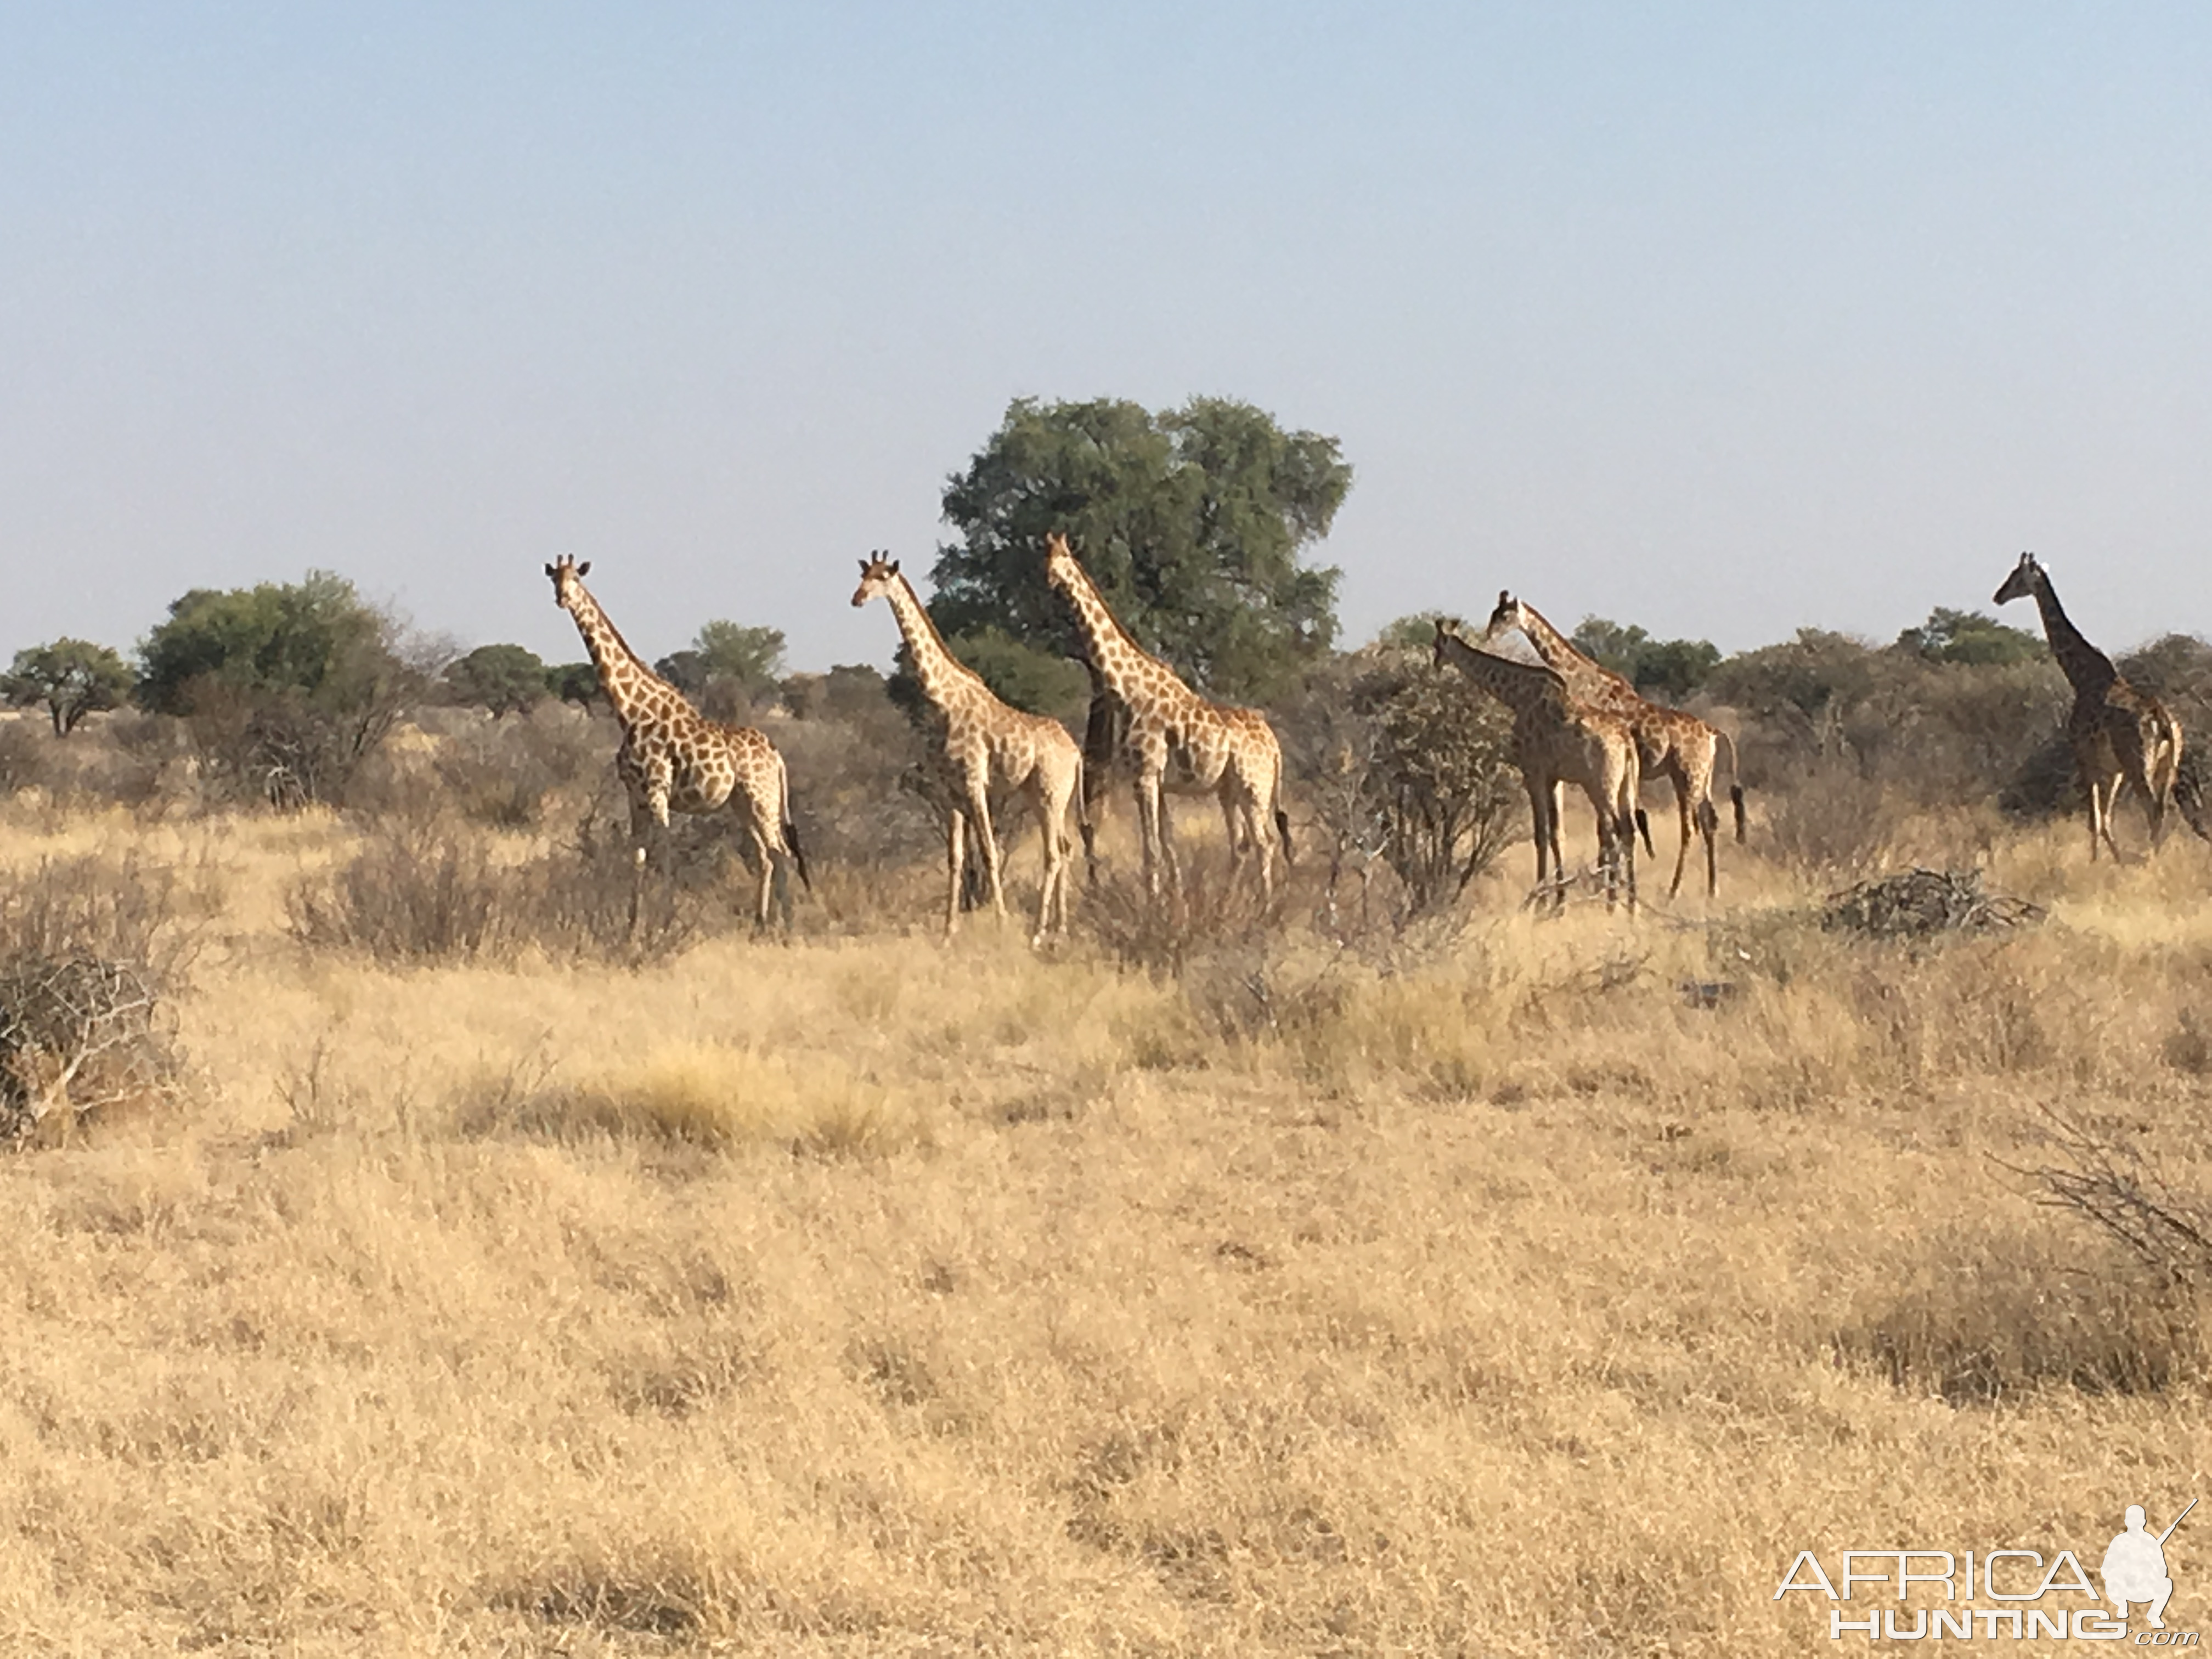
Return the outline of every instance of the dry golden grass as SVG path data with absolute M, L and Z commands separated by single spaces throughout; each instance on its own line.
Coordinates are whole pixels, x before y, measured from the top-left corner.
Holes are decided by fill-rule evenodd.
M 1078 944 L 1039 959 L 1014 925 L 934 939 L 934 878 L 903 882 L 904 925 L 854 933 L 864 896 L 833 884 L 841 918 L 785 943 L 726 939 L 636 970 L 546 961 L 394 969 L 291 941 L 286 890 L 347 854 L 352 833 L 327 817 L 144 826 L 121 817 L 9 821 L 0 863 L 131 851 L 176 866 L 203 940 L 180 1020 L 196 1082 L 187 1104 L 1 1161 L 0 1650 L 100 1656 L 184 1650 L 308 1655 L 844 1652 L 1770 1654 L 1825 1642 L 1824 1608 L 1770 1597 L 1799 1548 L 2100 1546 L 2129 1501 L 2171 1514 L 2212 1458 L 2194 1305 L 2139 1277 L 2009 1169 L 2049 1158 L 2052 1111 L 2146 1143 L 2173 1180 L 2207 1189 L 2206 850 L 2178 842 L 2153 867 L 2089 868 L 2078 834 L 1978 830 L 1994 884 L 2052 908 L 2039 929 L 1911 949 L 1824 935 L 1798 915 L 1822 884 L 1732 850 L 1723 904 L 1536 922 L 1492 879 L 1457 938 L 1390 959 L 1324 946 L 1300 927 L 1157 981 Z M 2168 1547 L 2182 1627 L 2203 1621 L 2203 1554 L 2185 1527 Z M 1692 1007 L 1683 981 L 1733 988 Z

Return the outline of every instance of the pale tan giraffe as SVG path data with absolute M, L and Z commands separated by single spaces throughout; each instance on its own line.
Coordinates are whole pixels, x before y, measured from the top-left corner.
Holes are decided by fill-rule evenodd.
M 2132 784 L 2143 796 L 2154 851 L 2162 836 L 2165 813 L 2174 792 L 2183 748 L 2182 727 L 2162 703 L 2131 686 L 2103 653 L 2087 641 L 2067 618 L 2047 575 L 2032 554 L 2025 552 L 1992 599 L 1996 605 L 2030 596 L 2037 605 L 2052 653 L 2075 691 L 2066 727 L 2080 779 L 2087 796 L 2093 863 L 2100 841 L 2118 861 L 2122 856 L 2110 830 L 2113 810 L 2123 790 Z
M 1119 623 L 1059 532 L 1047 538 L 1048 580 L 1065 595 L 1075 612 L 1091 665 L 1130 717 L 1122 747 L 1133 764 L 1143 877 L 1147 893 L 1157 896 L 1163 868 L 1171 890 L 1180 881 L 1162 790 L 1216 795 L 1227 828 L 1232 876 L 1248 850 L 1256 855 L 1262 896 L 1272 894 L 1273 846 L 1266 832 L 1270 815 L 1287 865 L 1291 860 L 1291 842 L 1282 793 L 1283 762 L 1279 743 L 1264 715 L 1255 710 L 1209 702 L 1193 690 L 1167 665 L 1142 649 Z
M 1561 785 L 1571 782 L 1583 791 L 1596 817 L 1600 867 L 1606 873 L 1608 908 L 1622 887 L 1629 910 L 1637 908 L 1634 817 L 1640 774 L 1637 739 L 1627 722 L 1615 713 L 1575 699 L 1563 677 L 1547 667 L 1515 661 L 1486 652 L 1459 637 L 1441 618 L 1435 624 L 1434 663 L 1440 669 L 1449 663 L 1510 710 L 1514 717 L 1512 753 L 1529 797 L 1540 893 L 1551 882 L 1558 903 L 1564 906 L 1565 872 L 1560 842 Z
M 1741 842 L 1745 837 L 1745 812 L 1733 738 L 1695 716 L 1644 699 L 1627 679 L 1589 658 L 1535 610 L 1503 590 L 1482 637 L 1486 643 L 1501 632 L 1518 627 L 1546 665 L 1562 676 L 1571 695 L 1579 701 L 1612 711 L 1628 723 L 1637 739 L 1642 775 L 1663 775 L 1673 782 L 1678 805 L 1680 840 L 1668 897 L 1676 896 L 1683 878 L 1693 823 L 1705 848 L 1709 896 L 1717 895 L 1717 812 L 1710 798 L 1720 747 L 1727 745 L 1735 837 Z
M 971 823 L 995 908 L 1004 915 L 1001 862 L 988 805 L 988 789 L 994 778 L 1025 793 L 1039 821 L 1043 850 L 1043 884 L 1032 944 L 1041 945 L 1053 931 L 1065 932 L 1067 922 L 1067 888 L 1073 844 L 1065 825 L 1071 800 L 1082 811 L 1082 755 L 1076 740 L 1056 719 L 1015 709 L 995 696 L 978 675 L 952 655 L 896 562 L 881 554 L 860 561 L 861 579 L 851 602 L 857 608 L 879 595 L 889 604 L 902 630 L 919 685 L 939 717 L 939 757 L 951 779 L 946 932 L 957 929 L 963 866 L 963 820 Z
M 770 917 L 775 865 L 787 860 L 811 890 L 811 878 L 790 813 L 787 778 L 782 757 L 758 730 L 708 721 L 631 650 L 580 580 L 591 567 L 564 556 L 545 567 L 559 605 L 575 622 L 623 732 L 616 768 L 629 797 L 635 868 L 629 907 L 629 925 L 634 933 L 649 845 L 668 830 L 671 812 L 707 815 L 734 804 L 750 836 L 761 872 L 756 923 L 765 927 Z

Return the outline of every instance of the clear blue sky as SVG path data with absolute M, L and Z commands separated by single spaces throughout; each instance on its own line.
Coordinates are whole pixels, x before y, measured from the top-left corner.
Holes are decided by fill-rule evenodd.
M 847 607 L 857 557 L 879 545 L 927 568 L 943 483 L 988 437 L 1011 398 L 1238 396 L 1342 442 L 1358 480 L 1322 558 L 1342 565 L 1347 636 L 1431 605 L 1474 612 L 1509 585 L 1565 623 L 1592 611 L 1741 649 L 1810 623 L 1887 637 L 1938 605 L 1981 607 L 2021 549 L 2039 551 L 2087 634 L 2116 648 L 2212 619 L 2212 9 L 2189 4 L 1297 5 L 288 5 L 12 6 L 0 18 L 0 556 L 9 580 L 0 652 L 67 632 L 128 647 L 180 592 L 335 569 L 465 644 L 514 638 L 551 657 L 579 654 L 539 567 L 559 550 L 596 560 L 593 586 L 635 645 L 658 655 L 714 616 L 783 627 L 795 667 L 890 658 L 890 618 Z

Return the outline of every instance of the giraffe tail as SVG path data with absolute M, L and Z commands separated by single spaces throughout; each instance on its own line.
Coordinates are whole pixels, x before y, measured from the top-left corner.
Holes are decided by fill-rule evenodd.
M 1740 844 L 1746 840 L 1746 812 L 1744 792 L 1741 782 L 1735 740 L 1729 733 L 1716 729 L 1719 742 L 1727 745 L 1730 778 L 1729 797 L 1732 807 L 1735 838 Z
M 1294 860 L 1289 820 L 1284 805 L 1281 767 L 1279 761 L 1277 775 L 1274 783 L 1271 809 L 1273 819 L 1278 832 L 1286 867 L 1294 866 Z
M 781 834 L 786 848 L 791 855 L 805 889 L 811 893 L 811 883 L 807 860 L 799 839 L 791 805 L 787 772 L 779 768 L 779 777 L 782 798 L 781 807 Z

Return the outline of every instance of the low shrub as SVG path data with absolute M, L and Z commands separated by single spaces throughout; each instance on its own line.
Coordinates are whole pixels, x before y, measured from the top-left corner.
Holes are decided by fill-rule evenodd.
M 661 848 L 661 860 L 638 881 L 628 831 L 596 810 L 581 822 L 569 844 L 524 860 L 502 860 L 489 836 L 451 821 L 381 823 L 352 858 L 328 874 L 300 884 L 287 898 L 292 937 L 308 947 L 358 951 L 386 962 L 501 960 L 532 949 L 556 957 L 625 957 L 635 962 L 663 958 L 712 933 L 732 932 L 751 925 L 750 878 L 732 879 L 732 865 L 742 867 L 742 849 L 729 816 L 678 820 Z M 787 920 L 790 896 L 780 874 Z
M 190 939 L 178 923 L 173 878 L 141 865 L 82 858 L 47 862 L 0 889 L 0 1139 L 16 1146 L 68 1131 L 88 1120 L 168 1104 L 179 1093 L 179 1064 L 168 996 L 189 960 Z

